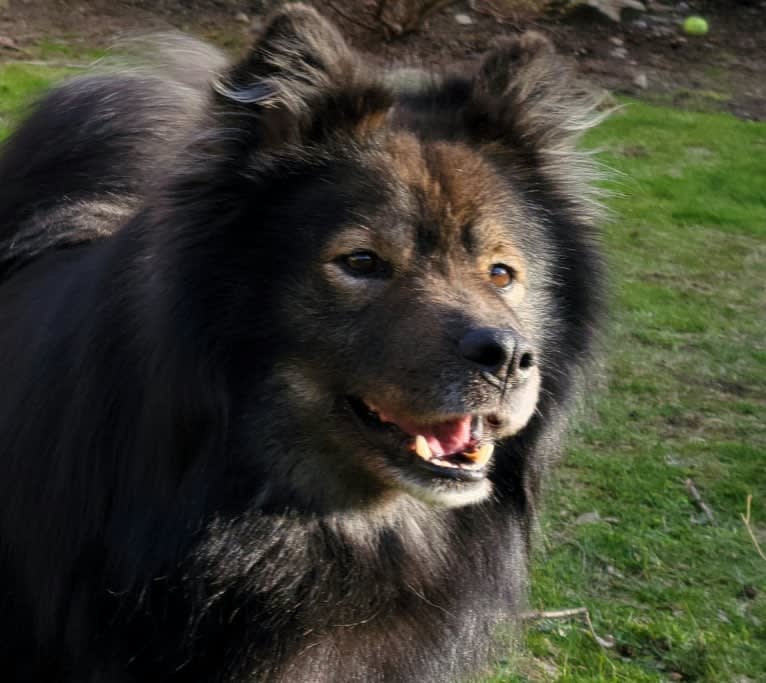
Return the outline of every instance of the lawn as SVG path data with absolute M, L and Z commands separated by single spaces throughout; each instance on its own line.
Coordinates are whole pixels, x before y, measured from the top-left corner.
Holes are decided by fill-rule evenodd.
M 609 353 L 599 391 L 591 400 L 549 490 L 533 574 L 531 607 L 536 610 L 587 607 L 594 631 L 580 618 L 530 621 L 524 654 L 512 656 L 486 683 L 578 683 L 690 681 L 712 683 L 753 683 L 766 681 L 766 560 L 760 558 L 740 516 L 752 494 L 752 528 L 766 550 L 766 124 L 742 122 L 726 115 L 685 112 L 630 102 L 588 138 L 588 145 L 601 148 L 600 161 L 614 171 L 608 202 L 613 216 L 604 233 L 612 267 L 613 321 L 605 345 Z M 21 102 L 65 72 L 43 67 L 0 65 L 0 135 L 5 132 Z M 703 501 L 713 510 L 712 524 L 690 497 L 684 482 L 691 478 Z
M 0 65 L 0 138 L 6 137 L 13 124 L 22 114 L 26 106 L 41 92 L 54 81 L 68 74 L 68 69 L 34 65 L 7 63 Z
M 596 636 L 612 647 L 599 646 L 582 618 L 533 621 L 527 633 L 527 654 L 507 664 L 525 675 L 498 673 L 491 683 L 555 681 L 563 683 L 696 681 L 710 683 L 766 682 L 766 561 L 759 557 L 741 518 L 748 494 L 753 496 L 751 527 L 766 550 L 766 124 L 743 122 L 726 115 L 685 112 L 630 102 L 589 137 L 587 145 L 601 148 L 600 161 L 617 172 L 610 181 L 612 220 L 604 232 L 612 269 L 613 312 L 604 385 L 587 411 L 550 488 L 532 584 L 532 606 L 536 611 L 587 606 Z M 712 524 L 692 501 L 684 482 L 689 478 L 715 517 Z

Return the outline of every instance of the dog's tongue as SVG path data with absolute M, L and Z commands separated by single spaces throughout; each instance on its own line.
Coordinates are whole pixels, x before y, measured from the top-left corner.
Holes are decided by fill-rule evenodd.
M 418 424 L 404 418 L 390 416 L 380 413 L 379 418 L 384 422 L 389 422 L 395 425 L 404 432 L 414 437 L 420 435 L 425 438 L 433 456 L 438 457 L 466 451 L 472 446 L 471 431 L 471 416 L 465 416 L 445 422 L 429 425 Z

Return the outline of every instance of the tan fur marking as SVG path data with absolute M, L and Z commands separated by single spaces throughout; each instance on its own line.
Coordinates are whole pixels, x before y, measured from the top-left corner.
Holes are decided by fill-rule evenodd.
M 356 134 L 360 137 L 368 136 L 383 127 L 388 117 L 388 110 L 378 110 L 363 116 L 356 126 L 355 129 Z
M 399 133 L 391 139 L 389 147 L 390 165 L 397 177 L 411 190 L 425 199 L 427 215 L 422 218 L 438 222 L 441 249 L 453 259 L 465 250 L 460 236 L 464 226 L 470 225 L 478 240 L 481 266 L 488 269 L 493 263 L 501 262 L 515 268 L 520 286 L 526 281 L 526 270 L 523 256 L 513 237 L 512 230 L 517 226 L 523 227 L 524 216 L 517 199 L 509 195 L 507 186 L 485 160 L 463 144 L 438 142 L 425 147 L 410 133 Z

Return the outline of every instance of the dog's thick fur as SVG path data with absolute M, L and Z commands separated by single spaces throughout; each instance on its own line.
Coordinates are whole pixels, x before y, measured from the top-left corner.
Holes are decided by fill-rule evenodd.
M 79 79 L 54 89 L 6 144 L 0 163 L 0 676 L 4 681 L 110 683 L 274 681 L 315 683 L 455 681 L 487 663 L 497 624 L 522 608 L 529 541 L 542 473 L 553 455 L 590 358 L 601 314 L 602 271 L 587 184 L 588 170 L 573 148 L 588 119 L 586 103 L 545 39 L 529 33 L 497 46 L 470 75 L 435 77 L 415 88 L 369 70 L 329 24 L 308 8 L 292 4 L 273 17 L 247 58 L 229 69 L 214 56 L 177 78 L 138 71 Z M 344 397 L 362 397 L 369 409 L 394 411 L 396 424 L 431 424 L 466 414 L 489 419 L 497 441 L 491 471 L 477 483 L 425 477 L 411 453 L 385 450 Z M 508 329 L 529 348 L 518 378 L 506 368 L 503 381 L 467 362 L 471 330 Z M 508 265 L 495 288 L 485 273 L 497 260 Z

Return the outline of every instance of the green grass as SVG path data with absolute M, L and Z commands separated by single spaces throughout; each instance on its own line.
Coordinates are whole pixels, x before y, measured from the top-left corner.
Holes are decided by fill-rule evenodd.
M 33 65 L 11 63 L 0 64 L 0 138 L 4 138 L 23 112 L 26 105 L 55 81 L 71 72 L 67 69 Z
M 608 187 L 619 194 L 609 202 L 615 218 L 605 231 L 613 278 L 613 322 L 608 344 L 607 385 L 577 433 L 548 491 L 540 550 L 533 570 L 532 607 L 542 610 L 584 606 L 589 609 L 595 633 L 615 646 L 601 648 L 583 621 L 554 619 L 531 624 L 526 635 L 526 652 L 511 661 L 516 674 L 499 672 L 486 683 L 577 683 L 693 681 L 711 683 L 750 683 L 766 681 L 766 562 L 758 556 L 740 517 L 752 493 L 754 528 L 766 548 L 766 124 L 742 122 L 726 115 L 690 113 L 632 102 L 589 137 L 588 144 L 602 148 L 601 161 L 621 174 Z M 712 526 L 690 500 L 683 482 L 690 477 L 716 516 Z M 595 510 L 601 519 L 589 522 L 577 517 Z
M 612 268 L 614 308 L 605 385 L 550 485 L 532 584 L 532 608 L 545 610 L 584 606 L 589 610 L 595 632 L 614 646 L 599 647 L 582 620 L 547 619 L 529 626 L 524 653 L 514 655 L 486 683 L 588 683 L 684 681 L 706 683 L 752 683 L 766 681 L 766 563 L 757 554 L 739 517 L 752 493 L 755 532 L 766 547 L 766 125 L 739 121 L 726 115 L 690 113 L 632 102 L 590 136 L 589 144 L 603 148 L 602 161 L 620 174 L 609 188 L 621 194 L 609 202 L 615 216 L 605 233 Z M 22 103 L 65 72 L 39 67 L 0 65 L 0 135 Z M 690 500 L 683 484 L 690 477 L 715 513 L 716 524 L 709 525 Z M 589 521 L 579 515 L 596 511 L 600 518 Z
M 108 52 L 102 48 L 95 48 L 73 38 L 59 40 L 49 39 L 43 39 L 30 49 L 31 54 L 35 55 L 40 59 L 57 62 L 65 60 L 74 64 L 89 63 L 98 60 Z
M 43 39 L 26 50 L 32 62 L 48 60 L 51 65 L 25 62 L 12 62 L 0 63 L 0 139 L 6 136 L 23 113 L 25 108 L 42 92 L 56 81 L 74 73 L 108 54 L 105 49 L 89 46 L 76 39 Z

